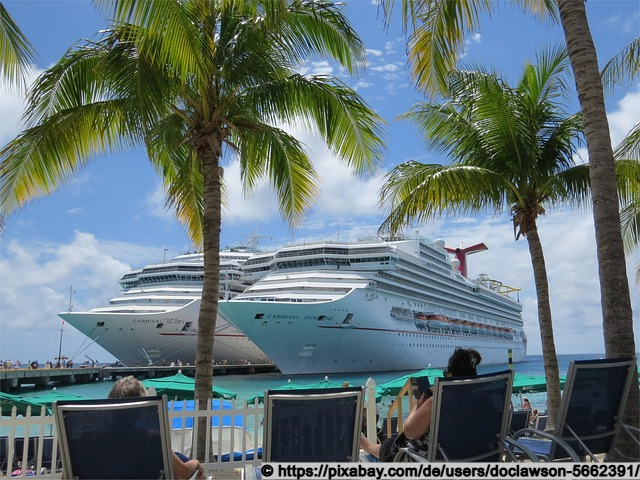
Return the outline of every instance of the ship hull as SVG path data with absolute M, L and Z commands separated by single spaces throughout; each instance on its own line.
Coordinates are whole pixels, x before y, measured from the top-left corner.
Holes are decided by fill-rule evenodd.
M 129 313 L 92 311 L 88 312 L 68 312 L 58 314 L 68 323 L 102 347 L 124 364 L 129 366 L 139 363 L 143 365 L 176 362 L 195 364 L 197 339 L 197 329 L 200 301 L 197 299 L 180 308 L 157 312 L 133 312 Z M 218 316 L 213 350 L 215 363 L 266 363 L 269 359 L 256 345 L 222 318 Z
M 526 356 L 526 341 L 521 331 L 514 331 L 510 338 L 487 335 L 475 335 L 471 332 L 460 329 L 457 334 L 436 333 L 417 326 L 414 317 L 400 317 L 391 313 L 408 304 L 410 299 L 389 293 L 378 295 L 374 298 L 368 296 L 365 289 L 354 289 L 347 296 L 329 302 L 295 303 L 272 301 L 245 301 L 231 300 L 219 302 L 219 313 L 255 342 L 271 359 L 284 374 L 298 374 L 410 370 L 424 368 L 430 365 L 437 368 L 446 367 L 448 358 L 456 347 L 475 348 L 481 353 L 484 365 L 507 364 L 510 358 L 516 363 Z

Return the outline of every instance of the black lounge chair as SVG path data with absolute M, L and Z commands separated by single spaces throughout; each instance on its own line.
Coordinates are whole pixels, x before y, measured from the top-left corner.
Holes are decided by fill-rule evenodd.
M 636 373 L 635 358 L 617 358 L 596 360 L 574 361 L 570 363 L 556 423 L 553 433 L 529 428 L 520 430 L 511 437 L 517 442 L 507 446 L 514 455 L 535 460 L 553 461 L 558 460 L 583 461 L 588 457 L 593 461 L 598 461 L 596 454 L 605 454 L 612 451 L 616 435 L 621 431 L 630 436 L 640 446 L 640 442 L 633 434 L 633 427 L 622 424 L 620 419 L 633 377 Z M 520 448 L 527 449 L 524 453 Z
M 63 478 L 121 479 L 142 478 L 173 478 L 172 451 L 170 441 L 170 432 L 166 402 L 163 397 L 143 397 L 103 400 L 90 400 L 54 402 L 53 407 L 56 426 L 59 433 L 63 472 Z
M 363 409 L 364 389 L 359 387 L 332 388 L 296 390 L 265 390 L 264 404 L 265 408 L 264 421 L 263 462 L 358 462 L 359 446 Z
M 511 436 L 516 432 L 522 429 L 529 427 L 530 417 L 530 410 L 520 410 L 511 412 L 510 417 L 510 421 L 508 434 Z
M 435 378 L 431 426 L 429 432 L 429 449 L 425 458 L 410 448 L 402 448 L 393 461 L 444 462 L 495 462 L 502 461 L 510 415 L 510 402 L 514 371 L 507 371 L 465 378 Z

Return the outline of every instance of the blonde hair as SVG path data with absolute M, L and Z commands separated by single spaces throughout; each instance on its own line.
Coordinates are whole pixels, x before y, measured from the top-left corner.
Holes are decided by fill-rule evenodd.
M 148 395 L 147 389 L 144 386 L 136 377 L 131 375 L 122 378 L 116 381 L 108 395 L 108 399 L 136 397 L 143 397 Z

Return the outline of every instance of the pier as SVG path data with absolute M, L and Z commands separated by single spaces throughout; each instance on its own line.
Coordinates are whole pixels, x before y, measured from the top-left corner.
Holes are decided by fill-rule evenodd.
M 132 375 L 140 379 L 162 377 L 176 374 L 179 370 L 187 376 L 195 377 L 195 366 L 157 366 L 113 367 L 109 366 L 99 367 L 18 369 L 0 370 L 0 391 L 13 394 L 23 386 L 34 386 L 38 388 L 44 388 L 50 386 L 97 382 L 97 381 L 112 380 L 125 376 Z M 213 365 L 213 377 L 218 375 L 272 373 L 278 371 L 275 364 L 261 364 Z

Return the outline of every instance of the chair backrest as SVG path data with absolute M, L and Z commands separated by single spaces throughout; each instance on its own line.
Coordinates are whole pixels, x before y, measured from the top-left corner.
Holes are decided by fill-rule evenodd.
M 14 467 L 29 468 L 35 457 L 37 437 L 29 437 L 26 441 L 26 457 L 25 454 L 25 437 L 16 437 L 14 440 Z
M 509 421 L 511 392 L 514 374 L 512 370 L 472 377 L 460 378 L 436 378 L 435 382 L 431 424 L 429 435 L 429 450 L 427 456 L 427 461 L 460 461 L 464 462 L 483 461 L 488 462 L 499 461 L 503 451 L 504 441 Z
M 537 415 L 536 420 L 535 429 L 543 431 L 545 430 L 547 423 L 548 416 L 546 415 Z
M 3 476 L 4 472 L 8 469 L 8 436 L 1 436 L 0 439 L 0 476 Z
M 119 399 L 54 402 L 53 407 L 56 426 L 60 439 L 60 448 L 63 466 L 63 478 L 121 479 L 126 478 L 173 478 L 173 468 L 169 426 L 166 401 L 163 397 L 140 397 Z
M 571 361 L 569 367 L 554 432 L 555 436 L 563 438 L 581 457 L 589 452 L 593 454 L 606 453 L 611 450 L 617 431 L 617 423 L 621 416 L 635 370 L 635 358 L 612 358 L 595 360 Z
M 363 411 L 364 387 L 342 387 L 336 388 L 293 390 L 265 390 L 264 404 L 265 408 L 264 421 L 263 462 L 357 462 L 359 457 L 359 443 Z
M 510 435 L 522 429 L 529 427 L 530 417 L 530 410 L 520 410 L 518 411 L 512 411 L 510 415 L 509 433 Z

